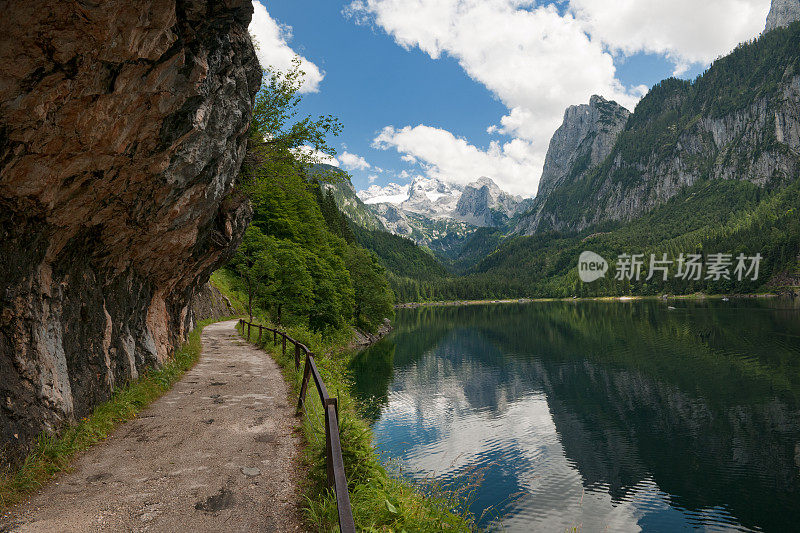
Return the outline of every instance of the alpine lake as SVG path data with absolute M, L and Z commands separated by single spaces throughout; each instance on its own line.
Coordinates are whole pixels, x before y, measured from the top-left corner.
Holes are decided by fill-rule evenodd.
M 744 299 L 610 302 L 584 301 L 398 309 L 393 334 L 354 357 L 351 367 L 356 394 L 373 429 L 376 446 L 384 463 L 412 479 L 447 490 L 462 488 L 481 529 L 515 531 L 796 531 L 800 524 L 800 304 L 797 300 Z

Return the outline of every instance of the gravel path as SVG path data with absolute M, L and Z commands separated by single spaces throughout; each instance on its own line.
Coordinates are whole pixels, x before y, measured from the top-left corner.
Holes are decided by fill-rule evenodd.
M 169 392 L 132 421 L 120 427 L 113 436 L 75 460 L 74 471 L 58 479 L 12 513 L 11 521 L 0 525 L 0 531 L 41 532 L 149 531 L 166 532 L 300 531 L 298 455 L 300 439 L 293 404 L 278 366 L 268 355 L 244 342 L 234 329 L 235 320 L 207 326 L 202 333 L 203 351 L 199 363 Z

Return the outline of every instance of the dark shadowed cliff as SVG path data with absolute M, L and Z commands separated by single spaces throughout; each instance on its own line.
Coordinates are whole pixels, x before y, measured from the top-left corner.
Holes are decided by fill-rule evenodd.
M 253 99 L 262 75 L 247 30 L 253 9 L 249 0 L 173 0 L 84 2 L 3 2 L 0 54 L 0 446 L 15 455 L 38 434 L 87 414 L 97 402 L 107 399 L 114 386 L 136 377 L 145 366 L 165 360 L 193 325 L 190 300 L 215 267 L 226 260 L 235 249 L 250 218 L 250 206 L 232 191 L 243 158 Z

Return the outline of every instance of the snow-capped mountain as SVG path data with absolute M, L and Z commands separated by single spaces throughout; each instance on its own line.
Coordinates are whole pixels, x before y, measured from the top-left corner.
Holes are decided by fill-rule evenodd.
M 382 187 L 375 185 L 357 193 L 363 202 L 373 207 L 379 217 L 388 212 L 420 215 L 434 220 L 449 219 L 464 222 L 477 227 L 497 227 L 526 207 L 529 203 L 520 197 L 511 195 L 505 192 L 490 178 L 484 177 L 466 186 L 452 184 L 433 178 L 424 178 L 418 177 L 411 184 L 402 186 L 395 183 Z M 383 204 L 390 204 L 392 209 L 377 207 Z
M 398 206 L 401 210 L 426 216 L 436 219 L 444 217 L 450 217 L 461 194 L 463 187 L 433 179 L 418 177 L 411 184 L 402 186 L 395 183 L 391 183 L 384 187 L 373 185 L 369 189 L 358 192 L 358 196 L 368 205 L 374 205 L 386 203 Z
M 409 197 L 410 185 L 401 185 L 394 183 L 390 183 L 384 187 L 373 185 L 366 189 L 357 192 L 357 196 L 365 203 L 369 205 L 384 203 L 395 204 L 400 204 Z
M 448 183 L 437 179 L 420 177 L 407 185 L 390 184 L 384 187 L 374 185 L 357 193 L 359 198 L 391 233 L 407 237 L 419 244 L 430 248 L 441 257 L 449 257 L 469 240 L 480 227 L 493 228 L 504 227 L 511 218 L 528 210 L 532 201 L 505 193 L 491 178 L 483 177 L 465 186 Z
M 511 195 L 501 190 L 494 181 L 487 177 L 483 177 L 475 182 L 471 183 L 465 187 L 455 207 L 453 217 L 480 227 L 493 227 L 501 225 L 508 219 L 521 212 L 528 203 L 520 197 Z

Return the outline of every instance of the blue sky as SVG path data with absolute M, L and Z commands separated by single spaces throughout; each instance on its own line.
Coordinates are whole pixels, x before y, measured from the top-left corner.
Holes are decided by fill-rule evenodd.
M 595 92 L 632 108 L 645 89 L 673 74 L 691 78 L 702 72 L 713 58 L 728 52 L 737 42 L 756 36 L 762 28 L 770 0 L 710 0 L 700 9 L 693 0 L 674 0 L 666 11 L 662 0 L 628 0 L 611 7 L 607 1 L 583 0 L 538 3 L 533 0 L 365 0 L 361 1 L 305 0 L 262 1 L 266 11 L 257 9 L 251 31 L 258 41 L 260 59 L 282 68 L 293 53 L 302 56 L 309 79 L 300 112 L 313 115 L 334 114 L 344 123 L 344 132 L 335 142 L 338 164 L 351 172 L 356 189 L 393 182 L 403 184 L 418 175 L 464 184 L 486 174 L 512 193 L 534 196 L 547 144 L 567 105 L 586 103 Z

